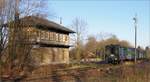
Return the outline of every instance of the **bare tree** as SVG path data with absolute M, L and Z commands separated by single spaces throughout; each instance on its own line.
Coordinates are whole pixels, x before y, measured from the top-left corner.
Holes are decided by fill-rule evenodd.
M 4 0 L 1 0 L 0 3 L 0 26 L 1 24 L 0 29 L 0 58 L 2 55 L 2 51 L 4 50 L 4 46 L 5 44 L 3 43 L 6 43 L 4 37 L 6 34 L 4 31 L 5 30 L 4 26 L 1 25 L 4 24 L 4 15 L 2 14 L 4 14 L 3 10 L 5 2 L 4 4 Z
M 44 18 L 48 16 L 48 15 L 52 15 L 53 13 L 48 11 L 50 10 L 46 8 L 48 7 L 47 3 L 49 3 L 45 0 L 20 0 L 19 4 L 20 2 L 19 7 L 20 5 L 19 10 L 19 12 L 21 17 L 34 15 L 42 17 L 44 17 Z
M 43 16 L 45 13 L 45 11 L 42 12 L 43 8 L 47 5 L 42 2 L 45 2 L 41 0 L 35 1 L 37 0 L 14 0 L 12 3 L 12 0 L 1 0 L 0 3 L 0 40 L 0 68 L 1 73 L 0 75 L 7 75 L 7 77 L 15 77 L 23 73 L 25 67 L 30 64 L 29 62 L 31 57 L 30 56 L 30 50 L 32 49 L 32 45 L 29 43 L 30 39 L 30 35 L 28 33 L 26 29 L 28 28 L 25 28 L 31 26 L 27 24 L 25 26 L 24 22 L 23 22 L 19 20 L 19 16 L 23 17 L 26 16 L 30 15 Z
M 84 47 L 84 51 L 83 58 L 86 59 L 90 58 L 91 57 L 96 57 L 96 51 L 98 42 L 97 41 L 95 37 L 96 36 L 90 36 L 89 35 L 88 40 L 86 43 Z
M 81 47 L 83 43 L 83 39 L 84 40 L 86 36 L 85 37 L 86 33 L 85 34 L 87 27 L 87 23 L 83 20 L 80 18 L 75 18 L 72 22 L 71 28 L 72 27 L 74 31 L 75 29 L 76 34 L 73 35 L 72 38 L 73 36 L 72 41 L 74 42 L 76 50 L 76 59 L 78 63 L 80 63 L 81 55 Z

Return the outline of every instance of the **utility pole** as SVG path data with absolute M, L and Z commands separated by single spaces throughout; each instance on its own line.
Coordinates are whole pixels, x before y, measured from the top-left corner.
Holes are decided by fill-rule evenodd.
M 136 13 L 134 19 L 133 17 L 134 22 L 135 32 L 135 51 L 134 60 L 136 64 L 136 62 L 137 50 L 136 51 L 137 41 L 137 15 Z
M 149 50 L 150 48 L 150 23 L 149 25 Z

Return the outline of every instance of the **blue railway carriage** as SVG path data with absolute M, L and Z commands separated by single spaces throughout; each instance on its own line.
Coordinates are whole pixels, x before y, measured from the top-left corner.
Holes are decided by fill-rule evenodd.
M 135 56 L 135 48 L 123 47 L 119 45 L 107 45 L 105 48 L 105 60 L 109 63 L 119 63 L 120 61 L 133 60 L 134 60 Z M 136 58 L 139 59 L 144 59 L 145 57 L 145 51 L 139 48 L 137 48 Z

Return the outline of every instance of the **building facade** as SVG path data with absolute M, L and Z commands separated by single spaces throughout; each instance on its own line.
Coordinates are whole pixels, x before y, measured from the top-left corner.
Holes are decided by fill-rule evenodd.
M 69 41 L 69 35 L 70 33 L 74 33 L 75 32 L 61 25 L 54 22 L 50 21 L 46 19 L 41 18 L 33 16 L 28 16 L 30 17 L 26 17 L 21 19 L 19 19 L 23 22 L 28 24 L 28 28 L 27 26 L 26 29 L 27 33 L 28 31 L 29 39 L 32 43 L 33 47 L 31 51 L 32 60 L 33 58 L 35 63 L 35 64 L 40 65 L 54 64 L 69 63 L 69 46 L 70 48 Z

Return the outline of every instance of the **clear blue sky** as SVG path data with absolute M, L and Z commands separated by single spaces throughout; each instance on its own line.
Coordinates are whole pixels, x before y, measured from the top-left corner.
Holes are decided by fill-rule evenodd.
M 49 1 L 50 6 L 48 7 L 51 8 L 56 14 L 56 15 L 63 18 L 63 25 L 68 26 L 71 24 L 73 19 L 77 17 L 81 17 L 83 20 L 87 21 L 88 25 L 88 34 L 95 35 L 101 32 L 111 33 L 116 35 L 119 39 L 129 41 L 133 46 L 134 44 L 134 27 L 133 18 L 136 12 L 138 15 L 138 45 L 145 47 L 145 46 L 150 45 L 150 33 L 149 35 L 150 29 L 150 0 L 112 0 L 114 1 L 110 0 L 80 0 L 73 1 L 65 0 L 51 0 L 53 1 Z

